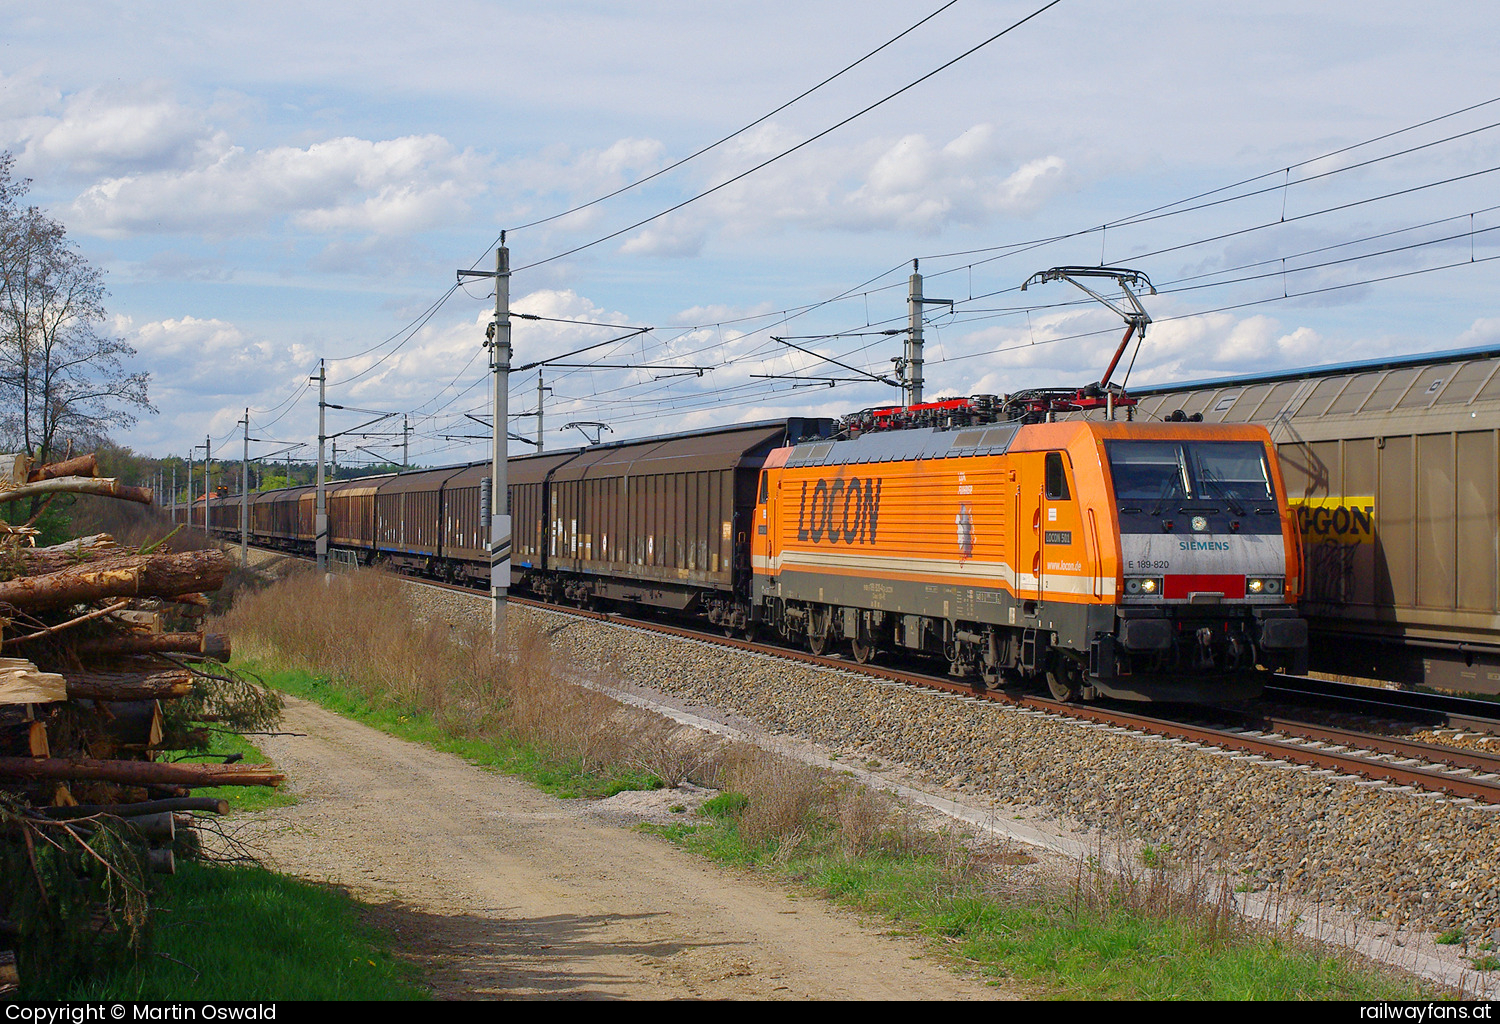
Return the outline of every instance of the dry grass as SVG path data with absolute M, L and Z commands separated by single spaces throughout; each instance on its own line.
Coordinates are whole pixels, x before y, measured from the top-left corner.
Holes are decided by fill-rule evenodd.
M 780 849 L 795 849 L 815 821 L 815 813 L 831 798 L 830 783 L 826 773 L 798 761 L 774 755 L 749 745 L 736 745 L 729 752 L 722 770 L 724 783 L 720 788 L 744 794 L 749 800 L 739 819 L 739 834 L 750 846 L 773 843 Z
M 1102 915 L 1123 912 L 1149 919 L 1190 922 L 1205 945 L 1217 945 L 1246 933 L 1247 924 L 1237 910 L 1229 881 L 1199 856 L 1176 856 L 1169 849 L 1148 847 L 1131 857 L 1120 849 L 1108 854 L 1102 845 L 1094 854 L 1081 860 L 1069 894 L 1075 913 L 1087 911 Z
M 169 513 L 157 508 L 103 497 L 79 496 L 69 510 L 72 523 L 72 533 L 81 536 L 103 533 L 111 534 L 122 546 L 138 548 L 156 543 L 179 527 L 169 544 L 173 551 L 199 550 L 215 545 L 200 529 L 191 529 L 181 522 L 173 524 Z
M 659 779 L 667 788 L 676 788 L 686 782 L 709 786 L 719 777 L 725 744 L 718 738 L 653 714 L 637 713 L 627 741 L 629 752 L 627 760 L 632 766 Z
M 717 772 L 704 771 L 707 784 L 745 797 L 744 807 L 735 815 L 738 835 L 748 848 L 773 848 L 781 858 L 818 849 L 852 860 L 871 855 L 935 855 L 942 865 L 964 874 L 973 859 L 968 847 L 954 836 L 925 827 L 914 810 L 885 792 L 878 792 L 846 776 L 749 744 L 732 744 L 719 751 Z
M 237 653 L 268 664 L 302 667 L 346 682 L 374 703 L 426 710 L 465 733 L 483 728 L 494 704 L 500 673 L 487 636 L 476 629 L 466 634 L 439 623 L 421 622 L 403 587 L 379 572 L 330 577 L 306 570 L 292 574 L 278 584 L 256 593 L 243 593 L 220 623 L 233 637 Z
M 512 621 L 507 652 L 495 652 L 486 622 L 454 624 L 422 618 L 409 589 L 397 576 L 364 570 L 330 576 L 302 570 L 261 591 L 242 593 L 218 626 L 233 635 L 237 655 L 278 668 L 300 668 L 340 681 L 379 707 L 396 707 L 430 713 L 441 728 L 460 738 L 488 738 L 503 735 L 562 759 L 574 759 L 585 772 L 638 760 L 671 784 L 681 781 L 696 764 L 689 752 L 668 756 L 673 746 L 653 717 L 621 706 L 605 694 L 568 682 L 548 631 Z

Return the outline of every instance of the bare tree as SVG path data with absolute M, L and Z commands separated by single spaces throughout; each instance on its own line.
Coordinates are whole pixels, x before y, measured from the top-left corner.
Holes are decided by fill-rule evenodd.
M 11 155 L 0 152 L 0 397 L 0 439 L 9 440 L 39 463 L 51 460 L 66 446 L 91 447 L 106 437 L 109 428 L 133 425 L 139 412 L 155 412 L 148 399 L 149 373 L 130 372 L 124 363 L 136 354 L 131 346 L 106 332 L 105 291 L 101 271 L 91 267 L 66 236 L 65 227 L 34 206 L 21 208 L 18 202 L 30 182 L 13 178 Z

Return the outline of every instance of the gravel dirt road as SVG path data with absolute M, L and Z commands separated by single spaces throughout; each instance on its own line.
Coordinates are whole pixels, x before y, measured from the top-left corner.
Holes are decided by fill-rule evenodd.
M 308 879 L 340 884 L 376 907 L 376 920 L 397 931 L 399 948 L 422 964 L 439 998 L 995 999 L 1008 993 L 949 970 L 908 939 L 881 934 L 880 926 L 684 853 L 655 838 L 596 819 L 571 802 L 548 797 L 513 779 L 478 769 L 455 757 L 387 736 L 300 700 L 289 699 L 282 729 L 307 735 L 263 738 L 262 747 L 288 774 L 299 804 L 258 814 L 247 829 L 273 868 Z

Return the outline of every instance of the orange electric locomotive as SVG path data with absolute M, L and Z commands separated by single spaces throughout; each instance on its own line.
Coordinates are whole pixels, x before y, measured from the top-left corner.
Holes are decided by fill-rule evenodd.
M 1044 679 L 1058 699 L 1105 695 L 1122 698 L 1195 700 L 1257 693 L 1268 669 L 1304 670 L 1307 646 L 1305 622 L 1296 615 L 1298 539 L 1269 437 L 1263 427 L 1078 421 L 886 430 L 774 450 L 763 465 L 752 543 L 753 600 L 764 622 L 819 651 L 846 641 L 855 660 L 867 660 L 875 649 L 907 649 L 945 656 L 955 676 L 977 675 L 991 684 Z

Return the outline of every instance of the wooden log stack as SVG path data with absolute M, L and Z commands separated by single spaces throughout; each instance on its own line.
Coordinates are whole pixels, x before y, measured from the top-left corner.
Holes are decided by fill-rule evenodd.
M 284 777 L 271 766 L 183 761 L 174 755 L 204 739 L 208 725 L 234 718 L 234 701 L 256 691 L 221 667 L 231 654 L 228 637 L 203 631 L 204 594 L 220 589 L 234 561 L 218 550 L 172 552 L 165 547 L 130 551 L 104 533 L 45 548 L 34 547 L 35 528 L 0 523 L 0 853 L 9 830 L 21 836 L 26 821 L 82 820 L 73 833 L 87 839 L 108 819 L 131 823 L 149 813 L 222 813 L 228 805 L 217 799 L 188 798 L 193 788 L 279 784 Z M 0 504 L 62 493 L 94 494 L 151 504 L 151 491 L 97 477 L 97 460 L 91 455 L 33 469 L 23 457 L 0 454 Z M 138 822 L 122 832 L 149 846 L 147 861 L 155 870 L 170 870 L 174 829 L 141 830 Z M 10 943 L 0 934 L 0 987 Z M 280 705 L 267 695 L 259 721 Z

